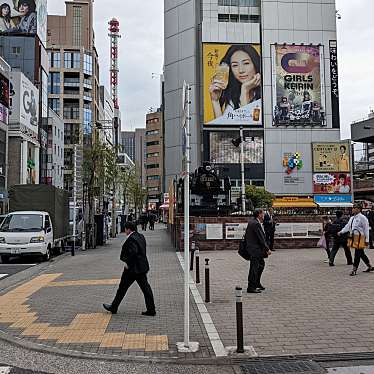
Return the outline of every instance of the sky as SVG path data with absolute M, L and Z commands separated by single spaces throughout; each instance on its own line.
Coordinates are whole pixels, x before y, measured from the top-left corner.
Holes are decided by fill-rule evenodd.
M 122 117 L 123 129 L 132 130 L 138 127 L 145 127 L 145 115 L 150 107 L 157 108 L 160 102 L 160 87 L 158 74 L 161 74 L 163 65 L 163 0 L 143 0 L 140 6 L 138 1 L 94 0 L 96 45 L 99 54 L 100 70 L 100 80 L 109 90 L 109 54 L 108 21 L 113 17 L 118 18 L 121 24 L 120 55 L 120 102 Z M 338 20 L 338 37 L 340 104 L 342 131 L 342 138 L 348 138 L 350 134 L 349 128 L 351 122 L 366 117 L 370 108 L 374 109 L 374 25 L 372 21 L 374 10 L 374 0 L 336 0 L 336 6 L 342 19 Z M 65 5 L 63 0 L 48 0 L 49 14 L 64 14 Z M 156 74 L 156 78 L 152 79 L 152 74 Z

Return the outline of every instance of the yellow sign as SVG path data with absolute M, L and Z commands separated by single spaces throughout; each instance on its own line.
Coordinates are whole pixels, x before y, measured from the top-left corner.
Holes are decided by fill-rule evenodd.
M 261 54 L 259 45 L 245 44 L 203 44 L 204 90 L 204 125 L 262 125 L 262 97 Z
M 313 143 L 313 172 L 350 172 L 350 146 L 349 142 L 337 142 L 333 143 Z

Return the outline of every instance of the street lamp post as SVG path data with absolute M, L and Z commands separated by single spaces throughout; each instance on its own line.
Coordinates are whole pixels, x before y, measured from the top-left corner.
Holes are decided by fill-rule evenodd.
M 245 176 L 244 155 L 244 135 L 243 126 L 241 126 L 240 129 L 240 137 L 232 140 L 232 144 L 236 147 L 238 148 L 240 145 L 240 154 L 241 174 L 241 195 L 242 211 L 244 215 L 246 212 L 246 204 L 245 195 L 246 197 L 245 190 Z

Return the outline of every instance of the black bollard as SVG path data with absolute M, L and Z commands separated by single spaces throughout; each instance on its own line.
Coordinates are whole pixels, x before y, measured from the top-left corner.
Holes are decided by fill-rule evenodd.
M 195 252 L 196 269 L 196 284 L 200 284 L 200 277 L 199 260 L 199 250 L 198 248 Z
M 194 258 L 195 250 L 196 246 L 194 241 L 192 241 L 191 244 L 191 252 L 190 267 L 190 271 L 193 271 L 193 266 Z
M 208 303 L 210 302 L 210 274 L 209 263 L 209 259 L 206 258 L 205 261 L 205 302 Z
M 71 252 L 71 256 L 75 256 L 75 234 L 73 237 L 73 240 Z
M 242 288 L 240 287 L 236 287 L 236 313 L 237 335 L 237 348 L 236 352 L 239 353 L 244 353 L 244 347 L 243 326 L 243 318 L 242 297 Z

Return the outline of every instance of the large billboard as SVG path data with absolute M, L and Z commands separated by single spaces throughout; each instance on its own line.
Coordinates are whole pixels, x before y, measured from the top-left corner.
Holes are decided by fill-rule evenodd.
M 313 176 L 313 194 L 351 194 L 351 174 L 347 173 L 315 173 Z
M 204 43 L 203 48 L 204 103 L 204 124 L 209 126 L 214 125 L 239 125 L 258 126 L 262 125 L 262 90 L 261 57 L 260 45 L 254 44 L 210 44 Z
M 46 43 L 47 11 L 47 0 L 2 0 L 0 7 L 0 34 L 20 34 L 25 35 L 29 34 L 33 35 L 37 34 L 42 42 Z
M 273 96 L 273 126 L 286 125 L 297 125 L 324 126 L 326 122 L 325 115 L 325 98 L 323 64 L 324 59 L 323 54 L 323 48 L 320 46 L 306 45 L 272 45 L 272 66 Z
M 210 132 L 210 162 L 216 164 L 236 164 L 240 163 L 240 147 L 236 147 L 232 144 L 232 140 L 238 137 L 238 131 L 220 131 L 218 132 Z M 263 147 L 263 137 L 251 136 L 245 136 L 244 147 L 244 163 L 261 164 L 264 162 Z
M 4 75 L 0 73 L 0 121 L 6 124 L 8 124 L 9 120 L 9 103 L 10 99 L 9 94 L 9 81 Z
M 38 134 L 39 97 L 39 91 L 23 73 L 19 72 L 13 72 L 10 74 L 12 103 L 10 121 L 13 123 L 18 123 L 34 133 Z
M 340 172 L 349 173 L 351 168 L 350 165 L 350 146 L 349 142 L 338 142 L 332 143 L 313 143 L 313 170 L 315 173 Z

